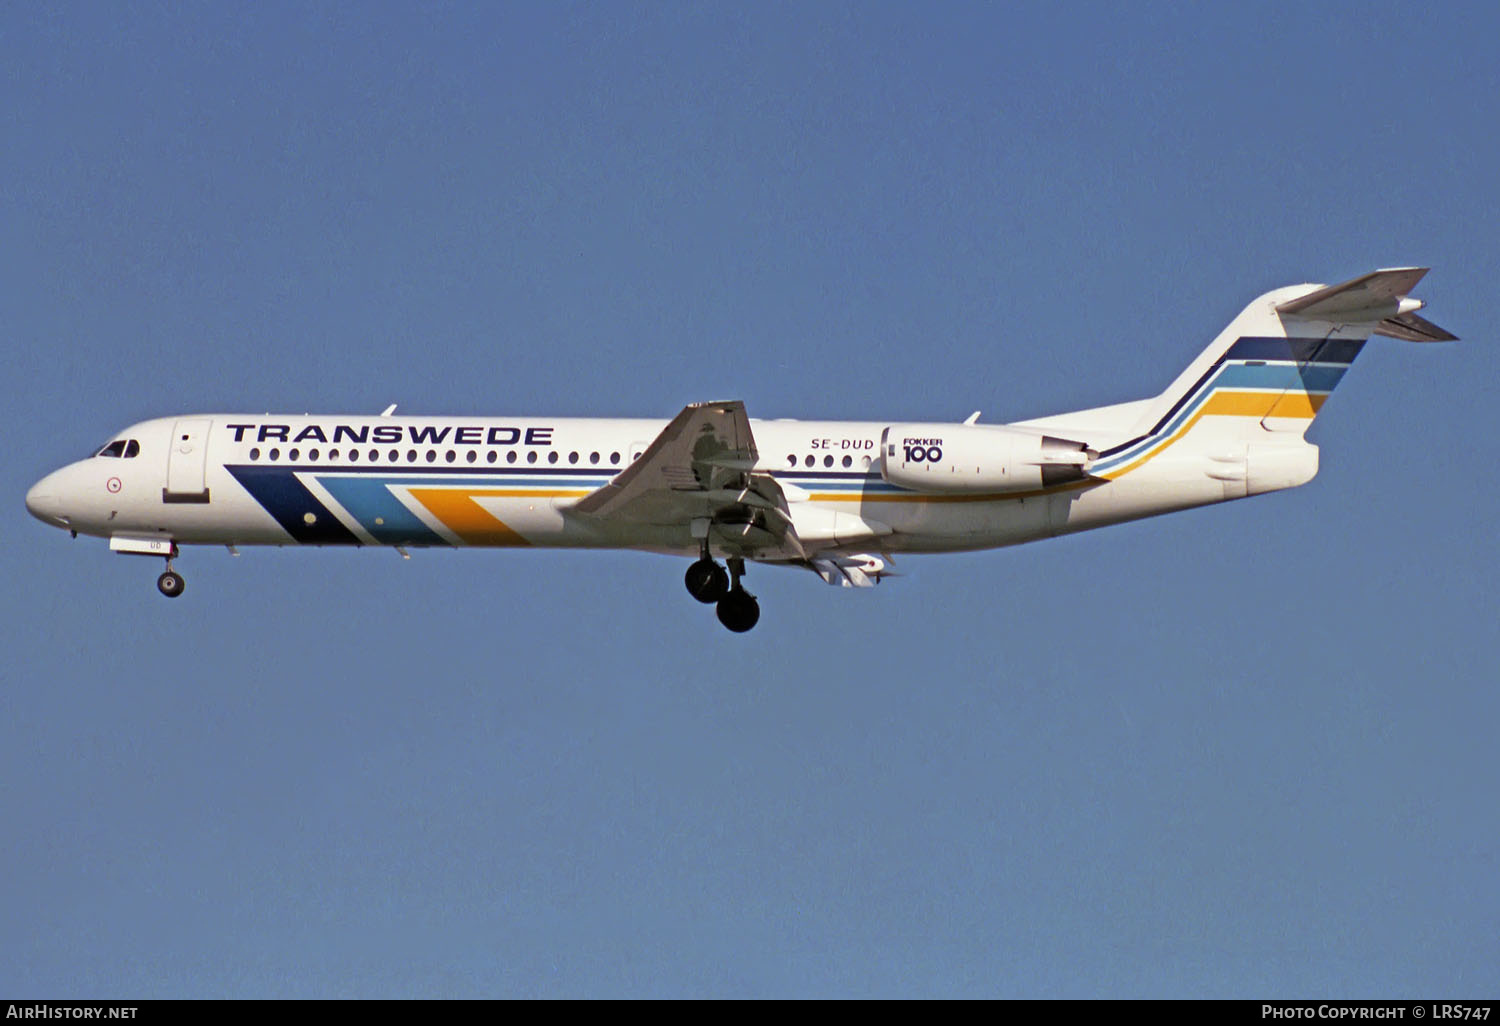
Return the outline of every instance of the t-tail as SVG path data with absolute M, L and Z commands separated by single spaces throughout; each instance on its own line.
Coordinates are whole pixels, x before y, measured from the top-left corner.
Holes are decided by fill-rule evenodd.
M 1091 477 L 1119 479 L 1159 459 L 1204 461 L 1221 468 L 1226 481 L 1244 480 L 1247 495 L 1295 486 L 1310 480 L 1317 472 L 1317 447 L 1304 442 L 1303 435 L 1373 333 L 1415 342 L 1451 341 L 1456 337 L 1417 315 L 1424 302 L 1407 296 L 1428 268 L 1381 269 L 1335 286 L 1301 285 L 1271 291 L 1250 303 L 1168 389 L 1149 403 L 1126 439 L 1101 451 L 1090 470 Z

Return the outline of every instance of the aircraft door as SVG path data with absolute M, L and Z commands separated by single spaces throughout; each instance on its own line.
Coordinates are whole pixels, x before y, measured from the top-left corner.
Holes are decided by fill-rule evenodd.
M 168 463 L 166 486 L 163 490 L 163 501 L 170 503 L 205 503 L 209 501 L 209 491 L 206 485 L 206 465 L 208 436 L 211 419 L 184 419 L 176 422 L 172 431 Z

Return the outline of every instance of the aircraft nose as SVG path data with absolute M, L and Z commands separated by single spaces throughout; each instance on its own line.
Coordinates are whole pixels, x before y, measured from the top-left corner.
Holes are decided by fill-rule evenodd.
M 27 510 L 38 519 L 55 526 L 61 515 L 60 502 L 55 474 L 49 475 L 38 482 L 27 492 L 25 501 Z

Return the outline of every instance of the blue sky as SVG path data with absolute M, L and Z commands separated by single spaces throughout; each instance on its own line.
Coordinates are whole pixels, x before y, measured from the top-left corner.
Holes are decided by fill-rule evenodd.
M 0 551 L 7 656 L 0 665 L 0 993 L 16 996 L 1476 996 L 1500 985 L 1494 474 L 1500 14 L 1490 5 L 1110 5 L 168 4 L 13 6 L 0 16 L 0 246 L 10 544 Z M 25 488 L 136 419 L 199 410 L 670 416 L 690 400 L 743 397 L 754 415 L 906 420 L 1015 419 L 1156 394 L 1248 300 L 1268 288 L 1406 264 L 1435 267 L 1418 292 L 1458 345 L 1371 344 L 1313 429 L 1323 471 L 1305 488 L 1008 551 L 903 560 L 905 576 L 867 594 L 830 590 L 809 574 L 752 569 L 764 616 L 754 633 L 732 637 L 682 591 L 680 563 L 649 555 L 590 553 L 188 550 L 181 601 L 155 594 L 157 566 L 48 529 L 24 513 Z

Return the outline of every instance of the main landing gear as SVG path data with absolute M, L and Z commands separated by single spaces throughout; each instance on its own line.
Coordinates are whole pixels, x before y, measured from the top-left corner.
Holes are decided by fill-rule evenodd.
M 716 612 L 721 623 L 732 632 L 741 633 L 748 631 L 757 624 L 760 613 L 758 603 L 754 597 L 744 590 L 741 582 L 744 572 L 744 560 L 738 556 L 727 559 L 728 571 L 711 558 L 706 546 L 699 560 L 690 565 L 685 575 L 685 584 L 690 594 L 700 602 L 716 604 Z

